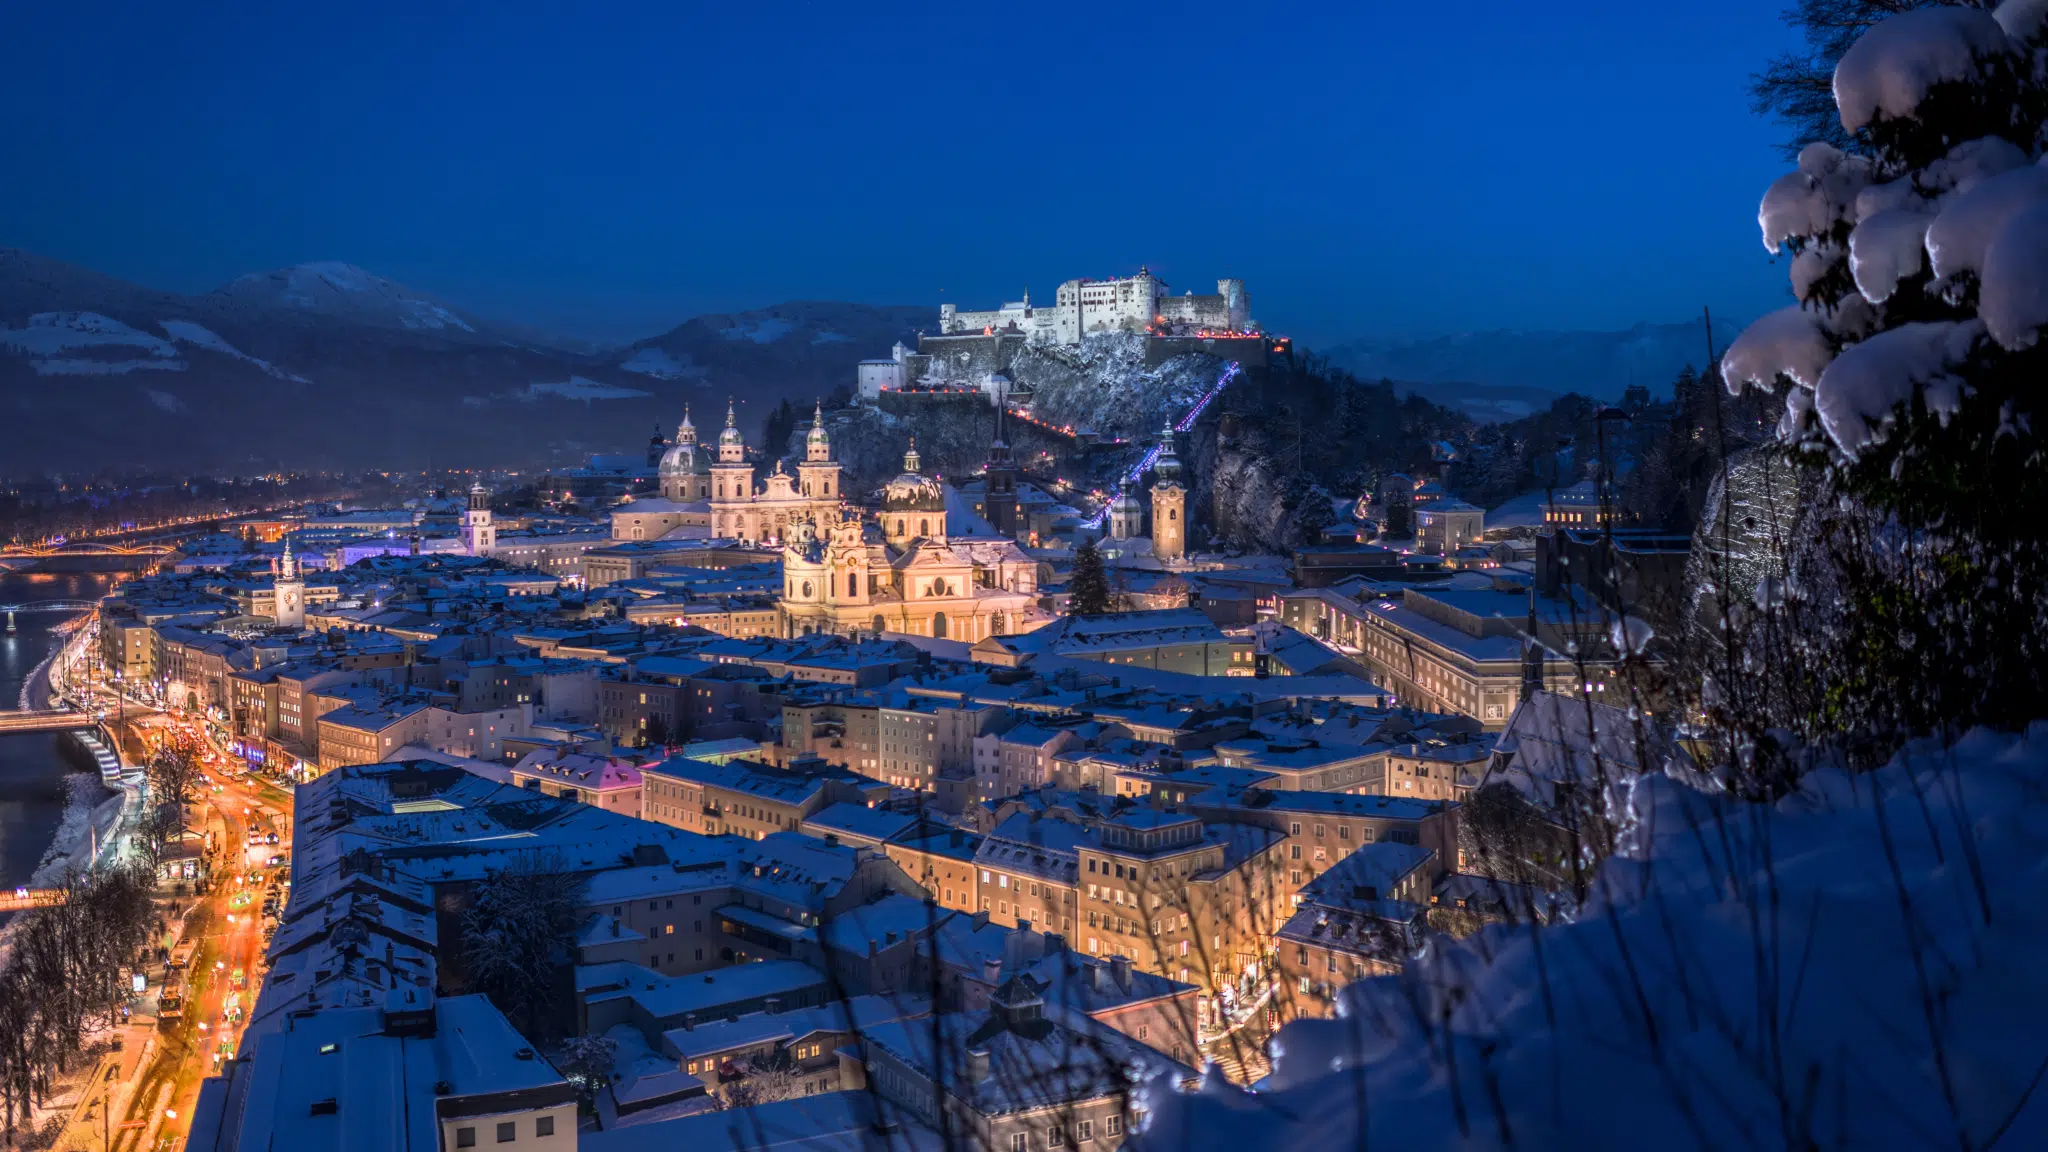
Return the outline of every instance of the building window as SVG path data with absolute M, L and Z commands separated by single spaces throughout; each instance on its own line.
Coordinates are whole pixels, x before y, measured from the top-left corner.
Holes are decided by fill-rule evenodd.
M 507 1143 L 516 1141 L 516 1122 L 508 1121 L 496 1124 L 496 1143 Z
M 1028 1134 L 1020 1132 L 1013 1134 L 1011 1142 L 1012 1152 L 1028 1152 Z
M 543 1116 L 536 1119 L 535 1131 L 536 1137 L 548 1137 L 554 1135 L 555 1125 L 555 1118 L 551 1116 Z
M 475 1147 L 476 1143 L 476 1130 L 472 1127 L 463 1127 L 456 1130 L 456 1147 L 461 1148 Z

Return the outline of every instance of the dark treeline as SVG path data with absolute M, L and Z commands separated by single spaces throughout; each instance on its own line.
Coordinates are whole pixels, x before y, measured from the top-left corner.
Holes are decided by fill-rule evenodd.
M 67 1070 L 93 1024 L 112 1024 L 127 997 L 124 968 L 134 962 L 148 942 L 154 915 L 151 874 L 143 865 L 104 868 L 69 882 L 67 903 L 25 912 L 9 931 L 4 959 L 0 959 L 0 1105 L 9 1139 L 50 1094 L 57 1076 Z

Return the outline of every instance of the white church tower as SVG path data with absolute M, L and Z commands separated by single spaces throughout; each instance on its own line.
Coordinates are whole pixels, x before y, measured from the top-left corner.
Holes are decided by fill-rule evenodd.
M 274 585 L 273 619 L 277 627 L 297 630 L 304 626 L 305 614 L 305 596 L 304 581 L 292 551 L 290 539 L 287 534 L 283 556 Z
M 489 557 L 495 549 L 495 530 L 489 503 L 489 492 L 479 478 L 469 491 L 468 506 L 462 517 L 462 532 L 469 554 L 476 557 Z

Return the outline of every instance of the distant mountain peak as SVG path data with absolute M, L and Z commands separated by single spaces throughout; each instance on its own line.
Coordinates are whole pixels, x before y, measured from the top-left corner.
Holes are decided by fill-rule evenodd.
M 314 261 L 239 277 L 213 295 L 239 304 L 319 312 L 357 322 L 416 331 L 477 333 L 480 327 L 446 303 L 348 263 L 337 261 Z

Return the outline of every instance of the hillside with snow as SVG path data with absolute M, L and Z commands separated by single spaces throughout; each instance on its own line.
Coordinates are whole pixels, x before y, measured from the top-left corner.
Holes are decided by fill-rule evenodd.
M 1052 424 L 1132 439 L 1154 437 L 1163 426 L 1179 420 L 1220 378 L 1226 362 L 1204 354 L 1184 354 L 1150 366 L 1145 363 L 1146 337 L 1136 334 L 1090 336 L 1079 347 L 1031 346 L 1017 353 L 1010 372 L 1019 388 L 1031 390 L 1033 415 Z
M 1497 924 L 1462 942 L 1435 941 L 1399 975 L 1356 982 L 1340 993 L 1340 1018 L 1291 1022 L 1274 1039 L 1275 1071 L 1255 1094 L 1212 1077 L 1193 1094 L 1155 1085 L 1140 1149 L 1282 1152 L 1308 1148 L 1967 1148 L 2048 1146 L 2048 1102 L 2032 1094 L 2048 1063 L 2048 1004 L 2034 967 L 2048 939 L 2048 918 L 2038 897 L 2048 853 L 2048 725 L 2019 736 L 1974 732 L 1951 747 L 1919 746 L 1872 775 L 1822 768 L 1776 805 L 1750 804 L 1658 774 L 1622 779 L 1611 790 L 1623 837 L 1576 917 L 1548 929 Z
M 637 342 L 608 358 L 614 367 L 650 380 L 697 383 L 722 398 L 724 390 L 749 385 L 742 395 L 769 405 L 783 398 L 806 402 L 852 386 L 859 359 L 886 356 L 897 341 L 915 348 L 920 330 L 937 328 L 937 309 L 923 306 L 877 306 L 805 300 L 747 312 L 698 316 L 659 336 Z

